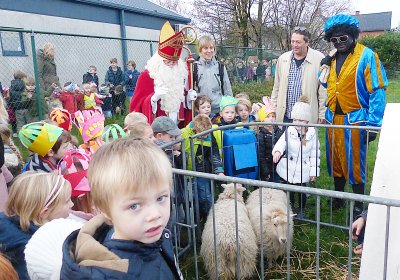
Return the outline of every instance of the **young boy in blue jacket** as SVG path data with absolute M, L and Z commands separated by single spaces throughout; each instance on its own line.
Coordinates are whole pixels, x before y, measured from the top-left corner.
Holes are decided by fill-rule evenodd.
M 172 170 L 170 162 L 164 152 L 149 140 L 140 140 L 132 138 L 125 138 L 116 140 L 100 148 L 92 157 L 88 171 L 88 177 L 94 204 L 103 213 L 89 220 L 79 231 L 73 232 L 66 240 L 63 245 L 63 261 L 60 279 L 69 279 L 183 279 L 174 257 L 170 231 L 166 229 L 170 214 L 170 200 L 172 181 Z

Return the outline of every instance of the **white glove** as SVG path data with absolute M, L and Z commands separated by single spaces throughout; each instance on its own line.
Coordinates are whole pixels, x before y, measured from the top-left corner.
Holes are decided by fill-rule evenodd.
M 196 100 L 197 98 L 197 92 L 194 90 L 192 89 L 188 91 L 186 98 L 186 108 L 188 109 L 192 109 L 192 102 Z
M 168 93 L 168 88 L 164 87 L 156 87 L 153 96 L 151 98 L 152 113 L 155 114 L 157 110 L 157 104 L 158 100 L 160 100 L 162 96 Z
M 188 91 L 187 96 L 187 100 L 190 101 L 195 101 L 197 98 L 197 92 L 194 90 L 192 89 Z

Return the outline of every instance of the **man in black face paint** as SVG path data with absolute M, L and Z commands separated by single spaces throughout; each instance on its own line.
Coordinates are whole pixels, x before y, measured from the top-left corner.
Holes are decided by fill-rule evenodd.
M 334 45 L 336 52 L 324 58 L 321 62 L 321 74 L 320 79 L 323 85 L 327 87 L 328 97 L 326 103 L 327 108 L 325 118 L 327 123 L 336 125 L 381 126 L 386 102 L 386 88 L 388 83 L 385 71 L 376 53 L 357 42 L 360 31 L 358 27 L 359 23 L 356 18 L 348 15 L 339 14 L 328 19 L 324 27 L 326 40 Z M 376 138 L 376 133 L 368 133 L 364 130 L 352 129 L 337 129 L 327 128 L 326 147 L 328 171 L 334 178 L 335 191 L 343 191 L 347 180 L 352 185 L 353 193 L 364 194 L 364 188 L 366 180 L 366 155 L 367 139 L 370 141 Z M 362 202 L 355 202 L 354 214 L 359 215 L 363 208 Z M 335 208 L 343 206 L 343 201 L 337 199 L 333 201 Z

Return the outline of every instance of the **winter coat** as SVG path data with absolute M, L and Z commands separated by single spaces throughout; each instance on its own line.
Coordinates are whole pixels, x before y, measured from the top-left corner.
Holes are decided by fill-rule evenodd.
M 112 228 L 105 223 L 105 219 L 103 215 L 98 215 L 89 221 L 79 230 L 75 231 L 67 237 L 63 245 L 63 261 L 61 271 L 60 278 L 64 280 L 93 279 L 141 279 L 145 280 L 154 279 L 183 279 L 179 270 L 174 256 L 171 239 L 171 235 L 168 230 L 164 230 L 161 239 L 154 243 L 150 244 L 145 244 L 135 241 L 111 239 L 108 235 Z
M 258 140 L 259 143 L 258 148 L 258 155 L 260 166 L 260 176 L 262 181 L 268 181 L 272 179 L 273 173 L 276 169 L 276 165 L 273 162 L 273 158 L 272 151 L 275 144 L 277 143 L 283 132 L 283 131 L 276 126 L 274 126 L 274 131 L 273 133 L 263 127 L 259 127 Z
M 195 170 L 199 172 L 214 173 L 224 173 L 222 162 L 219 152 L 219 147 L 214 134 L 212 134 L 203 139 L 195 138 L 193 140 L 195 159 Z M 184 128 L 182 130 L 181 138 L 185 139 L 185 150 L 188 157 L 188 169 L 192 171 L 192 159 L 190 143 L 190 137 L 196 134 L 193 130 L 193 123 L 191 122 Z
M 108 84 L 113 84 L 114 87 L 118 85 L 123 85 L 124 81 L 124 75 L 120 67 L 117 67 L 117 71 L 115 72 L 113 71 L 111 66 L 110 66 L 106 73 L 105 78 L 105 83 L 108 87 L 110 85 Z M 114 88 L 110 88 L 110 92 L 114 92 Z
M 52 92 L 53 92 L 52 83 L 59 85 L 59 77 L 57 76 L 57 72 L 56 65 L 54 59 L 55 58 L 50 58 L 45 56 L 42 49 L 41 48 L 38 52 L 37 57 L 38 75 L 39 73 L 40 86 L 46 93 L 47 97 L 51 96 Z
M 317 123 L 319 118 L 324 120 L 325 116 L 325 106 L 324 104 L 327 96 L 326 89 L 322 86 L 320 84 L 318 77 L 318 73 L 321 61 L 324 55 L 320 52 L 309 47 L 302 69 L 302 85 L 301 83 L 302 91 L 302 95 L 306 95 L 310 101 L 310 103 L 312 110 L 312 123 Z M 287 103 L 288 79 L 293 52 L 290 51 L 283 54 L 278 58 L 273 89 L 271 95 L 271 99 L 273 106 L 276 111 L 276 118 L 277 122 L 282 122 L 285 114 Z
M 96 73 L 95 72 L 92 76 L 92 74 L 88 72 L 83 75 L 83 84 L 87 83 L 88 84 L 92 83 L 92 82 L 96 84 L 96 85 L 98 89 L 99 83 L 99 79 Z
M 130 92 L 134 92 L 136 85 L 140 72 L 135 69 L 133 70 L 127 70 L 125 73 L 124 78 L 125 88 L 128 93 Z M 128 77 L 132 74 L 132 78 Z
M 280 177 L 286 181 L 292 184 L 306 183 L 310 181 L 310 176 L 319 176 L 320 167 L 320 152 L 319 148 L 320 146 L 316 131 L 313 127 L 309 127 L 305 136 L 306 144 L 302 145 L 299 135 L 294 126 L 290 126 L 282 135 L 273 148 L 272 155 L 278 151 L 283 155 L 277 165 L 277 172 Z M 288 139 L 286 143 L 286 133 Z
M 221 100 L 222 96 L 221 83 L 219 75 L 219 63 L 214 57 L 209 61 L 207 61 L 201 57 L 199 60 L 195 62 L 197 65 L 197 85 L 195 89 L 199 95 L 207 95 L 211 100 L 212 114 L 216 115 L 219 111 L 219 104 Z M 232 96 L 232 90 L 227 71 L 224 65 L 224 75 L 223 79 L 224 87 L 224 95 L 228 95 Z
M 83 103 L 83 94 L 74 94 L 73 92 L 67 91 L 62 91 L 60 95 L 59 100 L 61 101 L 63 108 L 69 112 L 73 117 L 74 115 L 74 113 L 79 110 L 81 106 L 78 105 Z
M 33 117 L 37 119 L 39 117 L 38 104 L 38 100 L 36 92 L 35 91 L 32 95 L 31 102 L 31 106 L 29 107 L 32 118 Z M 49 112 L 48 104 L 47 103 L 45 99 L 45 92 L 42 90 L 40 90 L 40 95 L 42 114 L 42 118 L 45 119 L 46 119 Z M 28 93 L 27 91 L 23 93 L 23 95 L 27 95 Z
M 29 108 L 31 104 L 31 100 L 27 99 L 25 95 L 24 99 L 23 93 L 25 89 L 25 84 L 23 80 L 12 80 L 11 83 L 9 91 L 10 97 L 9 103 L 11 107 L 15 110 L 23 109 L 27 109 Z
M 38 227 L 32 224 L 31 224 L 26 232 L 21 229 L 18 216 L 10 217 L 6 216 L 4 213 L 0 213 L 0 252 L 6 256 L 11 262 L 13 266 L 16 270 L 19 276 L 19 280 L 30 279 L 27 272 L 24 251 L 26 245 L 32 236 L 36 231 Z

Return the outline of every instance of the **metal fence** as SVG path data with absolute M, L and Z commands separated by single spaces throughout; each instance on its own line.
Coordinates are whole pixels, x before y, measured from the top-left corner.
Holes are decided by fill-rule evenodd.
M 287 242 L 286 254 L 275 267 L 268 267 L 266 261 L 261 252 L 255 265 L 258 269 L 253 279 L 346 279 L 357 279 L 359 264 L 354 257 L 351 224 L 355 217 L 353 213 L 355 203 L 360 202 L 366 205 L 372 203 L 387 206 L 385 255 L 384 260 L 379 260 L 385 263 L 385 274 L 386 270 L 388 251 L 388 232 L 391 207 L 400 207 L 400 201 L 368 196 L 367 186 L 365 195 L 355 194 L 347 191 L 343 192 L 334 191 L 332 180 L 327 177 L 324 152 L 322 148 L 321 155 L 321 177 L 316 180 L 315 184 L 301 187 L 280 182 L 269 182 L 217 175 L 187 170 L 187 161 L 183 160 L 181 164 L 174 162 L 174 183 L 181 179 L 184 186 L 184 202 L 177 202 L 176 197 L 172 212 L 175 222 L 173 229 L 175 236 L 175 250 L 182 270 L 187 279 L 208 279 L 207 271 L 204 267 L 205 261 L 199 255 L 202 237 L 202 229 L 204 225 L 205 219 L 200 217 L 197 180 L 203 178 L 210 180 L 212 201 L 216 201 L 220 190 L 219 184 L 223 182 L 229 182 L 241 184 L 252 190 L 262 192 L 268 188 L 283 190 L 286 194 L 286 203 L 290 209 L 289 193 L 300 193 L 307 196 L 308 203 L 304 210 L 304 216 L 295 218 L 295 234 L 292 242 Z M 181 144 L 182 158 L 187 160 L 187 151 L 192 154 L 194 140 L 203 138 L 214 131 L 231 129 L 238 125 L 226 126 L 206 131 L 190 137 L 190 147 L 185 147 L 185 139 L 180 139 L 175 142 Z M 223 257 L 218 254 L 217 236 L 221 230 L 214 224 L 219 218 L 212 207 L 208 215 L 208 219 L 212 218 L 214 231 L 213 235 L 215 255 L 213 262 L 217 264 L 217 259 Z M 309 247 L 313 248 L 311 252 L 302 252 L 297 244 L 308 237 L 301 230 L 305 225 L 315 237 L 307 240 Z M 309 263 L 302 265 L 307 267 L 307 273 L 300 271 L 302 266 L 301 261 L 296 259 L 301 253 L 310 254 Z M 241 279 L 239 266 L 241 248 L 238 248 L 236 257 L 235 274 L 236 279 Z M 346 201 L 345 206 L 340 209 L 332 209 L 332 199 L 341 199 Z M 328 126 L 335 129 L 362 129 L 371 130 L 373 127 L 347 126 Z M 315 125 L 316 130 L 320 132 L 321 140 L 327 125 Z M 329 261 L 338 262 L 337 265 L 340 271 L 336 271 L 326 265 Z M 339 252 L 326 252 L 326 248 L 340 246 Z M 235 234 L 238 239 L 238 220 L 236 212 L 235 227 Z M 178 206 L 185 210 L 184 220 L 179 215 Z M 259 126 L 269 123 L 254 123 L 253 129 L 257 131 Z M 260 217 L 267 206 L 261 203 L 260 212 Z M 374 153 L 367 153 L 366 157 L 372 159 L 376 157 Z M 366 166 L 366 172 L 371 173 L 372 166 Z M 217 274 L 221 271 L 216 264 L 214 270 Z M 290 244 L 295 244 L 296 249 L 294 253 Z M 289 126 L 292 124 L 278 123 L 283 126 Z M 289 222 L 290 210 L 286 213 Z M 326 234 L 321 237 L 321 231 Z M 260 218 L 261 228 L 263 222 Z M 327 256 L 332 259 L 327 261 Z M 166 147 L 172 147 L 172 143 Z M 218 276 L 223 278 L 223 274 Z M 235 246 L 239 246 L 238 242 Z

